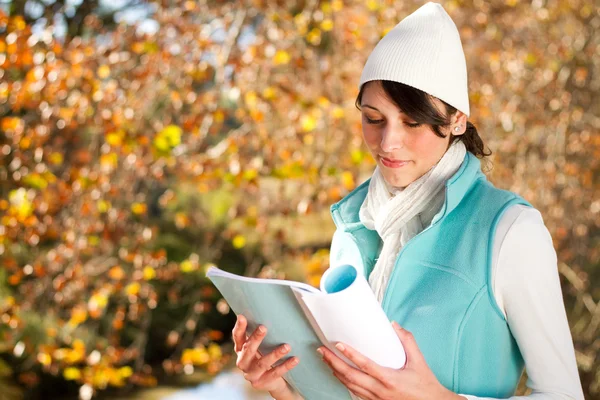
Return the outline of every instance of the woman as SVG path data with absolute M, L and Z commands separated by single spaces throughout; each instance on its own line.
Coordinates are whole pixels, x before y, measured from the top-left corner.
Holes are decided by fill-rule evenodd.
M 487 155 L 476 129 L 467 119 L 469 112 L 466 64 L 459 33 L 453 21 L 439 4 L 427 3 L 402 21 L 379 42 L 367 60 L 360 81 L 360 91 L 356 103 L 362 114 L 363 137 L 377 165 L 372 177 L 331 208 L 337 229 L 332 242 L 330 267 L 351 263 L 362 270 L 395 329 L 407 352 L 407 365 L 399 370 L 380 367 L 340 342 L 336 347 L 359 367 L 354 369 L 322 346 L 318 350 L 335 375 L 349 390 L 362 399 L 447 399 L 508 398 L 513 395 L 525 366 L 532 399 L 583 399 L 572 343 L 563 302 L 552 239 L 539 212 L 517 194 L 495 188 L 481 171 L 479 159 Z M 247 338 L 245 317 L 240 316 L 233 332 L 238 364 L 254 387 L 268 390 L 276 400 L 298 398 L 281 377 L 300 361 L 293 357 L 275 368 L 270 367 L 290 350 L 288 344 L 263 357 L 256 351 L 267 330 L 261 326 Z

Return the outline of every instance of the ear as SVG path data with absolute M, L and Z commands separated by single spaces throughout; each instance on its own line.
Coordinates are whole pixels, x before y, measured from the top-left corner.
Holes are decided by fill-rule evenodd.
M 466 130 L 467 120 L 467 115 L 460 111 L 458 109 L 452 117 L 450 127 L 452 136 L 459 136 L 464 134 Z M 458 127 L 459 129 L 458 131 L 454 128 Z

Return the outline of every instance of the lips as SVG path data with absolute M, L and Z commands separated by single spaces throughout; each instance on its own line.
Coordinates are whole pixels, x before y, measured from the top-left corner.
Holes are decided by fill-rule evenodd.
M 409 160 L 400 160 L 392 159 L 384 157 L 380 157 L 381 161 L 386 167 L 393 168 L 398 168 L 402 167 L 406 165 L 411 161 Z

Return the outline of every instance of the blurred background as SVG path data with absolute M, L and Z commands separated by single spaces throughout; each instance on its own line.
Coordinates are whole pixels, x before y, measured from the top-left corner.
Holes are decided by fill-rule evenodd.
M 369 176 L 375 166 L 362 142 L 359 112 L 354 107 L 359 76 L 367 56 L 380 38 L 424 1 L 260 0 L 147 1 L 137 0 L 0 0 L 0 399 L 158 399 L 176 392 L 177 398 L 228 399 L 264 398 L 243 388 L 236 394 L 208 394 L 210 385 L 179 391 L 206 382 L 227 389 L 241 382 L 234 372 L 230 334 L 235 317 L 203 274 L 210 265 L 245 275 L 302 280 L 315 285 L 328 265 L 328 249 L 334 228 L 328 208 Z M 454 0 L 441 2 L 459 27 L 467 59 L 472 120 L 494 155 L 483 165 L 490 180 L 499 187 L 519 193 L 540 210 L 555 242 L 564 297 L 586 399 L 600 399 L 600 7 L 594 0 Z

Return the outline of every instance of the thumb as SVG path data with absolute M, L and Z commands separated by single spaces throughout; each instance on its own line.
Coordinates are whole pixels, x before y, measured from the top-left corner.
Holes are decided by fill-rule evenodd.
M 393 321 L 392 325 L 404 348 L 406 354 L 407 360 L 406 365 L 412 365 L 426 363 L 422 354 L 412 333 L 409 331 L 403 328 L 395 321 Z

